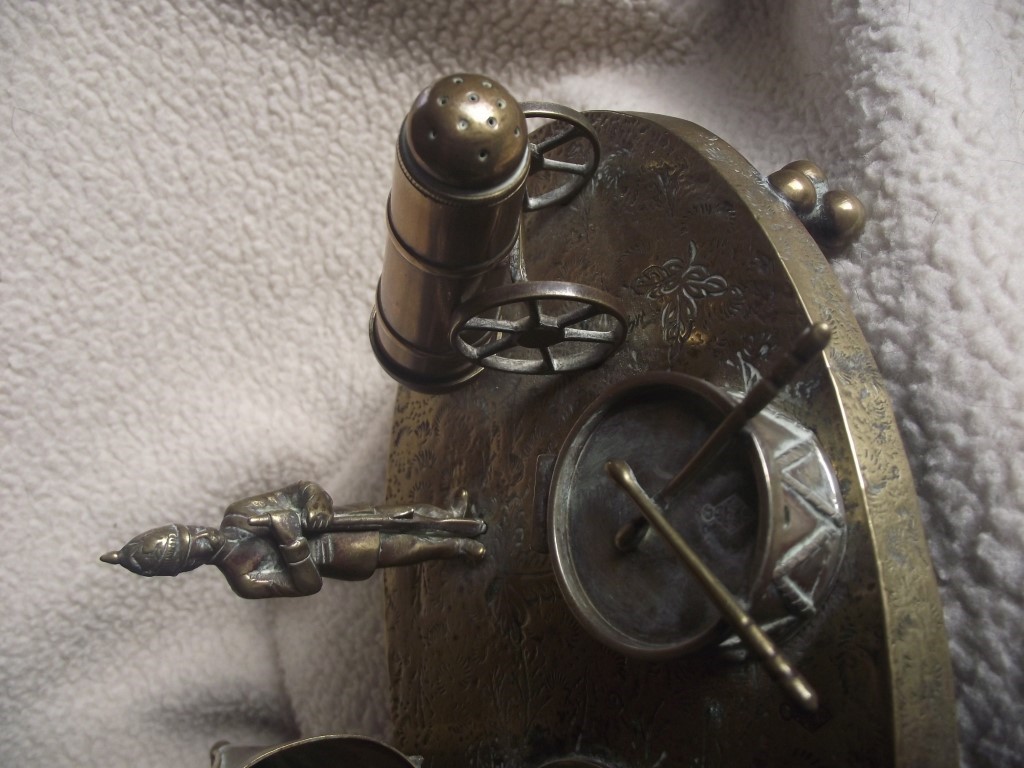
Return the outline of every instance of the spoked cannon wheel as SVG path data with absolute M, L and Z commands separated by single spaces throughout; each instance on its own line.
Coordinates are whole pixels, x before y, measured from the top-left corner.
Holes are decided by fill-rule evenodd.
M 619 301 L 606 292 L 576 283 L 552 281 L 537 281 L 511 284 L 482 293 L 459 307 L 454 314 L 451 338 L 454 347 L 468 359 L 483 367 L 524 374 L 550 374 L 590 368 L 600 364 L 619 348 L 626 336 L 625 313 Z
M 566 203 L 574 197 L 592 177 L 600 161 L 600 145 L 593 127 L 590 122 L 583 114 L 562 105 L 542 102 L 525 102 L 521 105 L 526 118 L 547 118 L 555 123 L 551 133 L 538 141 L 530 143 L 531 163 L 530 174 L 546 171 L 552 174 L 570 176 L 566 182 L 542 194 L 532 195 L 528 192 L 524 200 L 524 211 L 535 211 L 553 205 Z M 585 159 L 578 162 L 551 158 L 547 154 L 577 139 L 585 139 L 589 146 Z M 559 123 L 568 125 L 567 129 L 561 130 Z

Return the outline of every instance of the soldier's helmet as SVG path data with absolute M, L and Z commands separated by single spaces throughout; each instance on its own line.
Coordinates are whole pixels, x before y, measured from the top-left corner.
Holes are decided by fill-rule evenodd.
M 170 524 L 153 529 L 134 537 L 118 551 L 108 552 L 100 558 L 105 562 L 119 564 L 136 574 L 144 576 L 172 576 L 195 569 L 209 560 L 210 548 L 196 546 L 198 537 L 208 529 L 175 524 Z

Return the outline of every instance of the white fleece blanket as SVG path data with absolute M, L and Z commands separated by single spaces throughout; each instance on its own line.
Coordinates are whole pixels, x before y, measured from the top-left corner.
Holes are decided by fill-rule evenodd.
M 1018 0 L 713 3 L 694 0 L 544 0 L 511 3 L 291 0 L 261 4 L 235 0 L 28 1 L 0 3 L 0 350 L 2 354 L 0 477 L 4 514 L 0 579 L 0 766 L 205 766 L 213 742 L 266 743 L 324 731 L 387 735 L 380 581 L 332 585 L 307 600 L 255 603 L 236 599 L 215 570 L 147 581 L 98 562 L 98 554 L 165 520 L 215 524 L 228 500 L 299 479 L 318 479 L 339 501 L 381 497 L 394 385 L 374 363 L 365 331 L 382 252 L 384 210 L 398 125 L 418 90 L 450 70 L 489 72 L 522 98 L 555 100 L 581 108 L 629 108 L 684 116 L 720 134 L 766 173 L 795 158 L 813 158 L 865 202 L 872 216 L 862 241 L 836 266 L 887 379 L 915 471 L 951 635 L 965 765 L 1019 765 L 1024 748 L 1022 458 L 1024 391 L 1024 283 L 1019 251 L 1024 238 L 1024 19 Z

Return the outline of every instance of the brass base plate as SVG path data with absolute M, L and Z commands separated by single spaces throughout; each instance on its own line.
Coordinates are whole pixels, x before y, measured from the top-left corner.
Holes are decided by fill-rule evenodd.
M 909 470 L 884 387 L 835 276 L 807 232 L 757 171 L 721 139 L 688 122 L 656 116 L 593 113 L 604 156 L 594 180 L 568 207 L 527 215 L 525 232 L 528 272 L 534 280 L 567 280 L 595 286 L 626 304 L 629 334 L 622 349 L 597 370 L 554 377 L 523 377 L 487 370 L 462 390 L 434 397 L 403 391 L 398 396 L 388 476 L 388 500 L 443 500 L 452 488 L 467 487 L 487 525 L 488 558 L 477 567 L 451 561 L 395 570 L 387 574 L 387 624 L 395 740 L 404 753 L 426 755 L 426 767 L 538 766 L 550 760 L 579 755 L 610 766 L 761 765 L 813 766 L 956 765 L 957 759 L 950 665 L 938 599 Z M 584 409 L 611 386 L 648 371 L 680 370 L 731 391 L 748 390 L 753 370 L 813 321 L 828 321 L 834 336 L 824 360 L 810 365 L 776 403 L 787 415 L 813 430 L 836 470 L 847 518 L 848 540 L 834 590 L 821 609 L 783 647 L 818 691 L 823 706 L 815 716 L 798 715 L 760 665 L 711 651 L 663 662 L 639 661 L 609 649 L 583 631 L 558 588 L 546 550 L 545 468 Z

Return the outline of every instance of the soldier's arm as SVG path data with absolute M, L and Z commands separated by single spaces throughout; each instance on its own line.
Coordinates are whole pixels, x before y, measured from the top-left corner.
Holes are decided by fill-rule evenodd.
M 305 523 L 318 523 L 323 519 L 329 520 L 333 506 L 332 498 L 321 486 L 309 481 L 303 481 L 272 491 L 260 494 L 234 502 L 226 510 L 225 519 L 231 519 L 232 524 L 238 525 L 242 521 L 264 516 L 276 511 L 293 510 L 302 513 Z M 315 524 L 311 527 L 315 530 L 319 527 Z M 241 527 L 250 527 L 244 523 Z
M 312 555 L 310 544 L 302 531 L 302 513 L 297 510 L 270 512 L 271 526 L 277 541 L 277 547 L 297 595 L 307 595 L 317 593 L 322 587 L 322 578 Z

